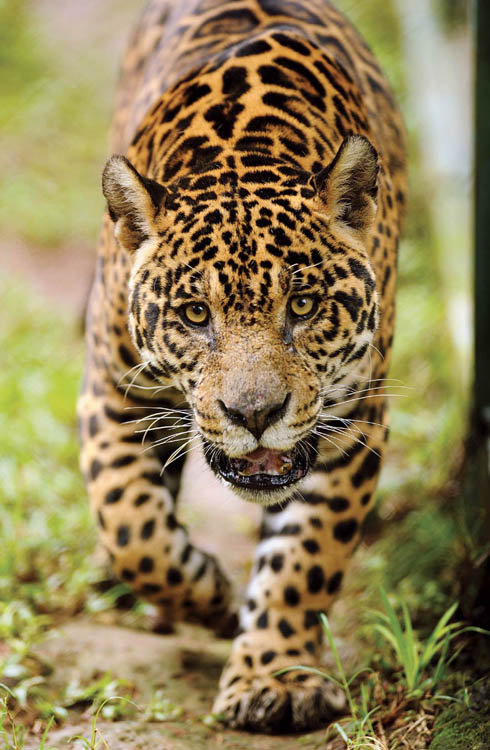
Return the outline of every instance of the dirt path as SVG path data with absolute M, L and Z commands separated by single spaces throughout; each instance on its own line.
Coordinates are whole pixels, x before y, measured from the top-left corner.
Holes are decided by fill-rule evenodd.
M 190 750 L 199 748 L 241 750 L 252 747 L 256 750 L 304 748 L 308 750 L 324 747 L 324 729 L 305 737 L 271 737 L 224 730 L 219 726 L 210 729 L 201 719 L 210 712 L 218 678 L 230 646 L 230 642 L 213 638 L 203 629 L 189 626 L 180 626 L 176 635 L 160 636 L 119 627 L 95 624 L 85 619 L 79 619 L 66 624 L 39 649 L 39 655 L 53 666 L 53 672 L 49 679 L 50 686 L 59 690 L 73 681 L 86 685 L 109 670 L 113 677 L 128 680 L 134 687 L 134 702 L 143 707 L 148 705 L 155 690 L 162 689 L 167 699 L 183 711 L 178 720 L 165 722 L 145 721 L 142 709 L 129 719 L 117 722 L 98 721 L 97 728 L 111 750 Z M 67 747 L 68 740 L 74 735 L 90 736 L 91 717 L 73 709 L 68 719 L 61 728 L 50 732 L 47 747 L 59 750 Z M 39 750 L 39 739 L 31 738 L 25 743 L 25 750 Z M 85 746 L 80 739 L 69 744 L 75 750 L 80 750 Z

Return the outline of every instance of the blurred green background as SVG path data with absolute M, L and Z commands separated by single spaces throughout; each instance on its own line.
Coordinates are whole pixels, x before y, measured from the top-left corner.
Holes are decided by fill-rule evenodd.
M 108 153 L 107 140 L 118 62 L 127 34 L 142 5 L 141 0 L 65 0 L 0 0 L 0 81 L 2 100 L 0 111 L 0 206 L 1 298 L 0 359 L 0 640 L 42 628 L 44 614 L 56 619 L 98 606 L 92 584 L 99 575 L 91 558 L 95 537 L 78 468 L 74 408 L 83 360 L 81 323 L 103 203 L 99 176 Z M 369 41 L 391 81 L 404 112 L 410 143 L 411 210 L 399 260 L 398 318 L 391 375 L 404 386 L 392 400 L 392 427 L 389 457 L 379 486 L 380 505 L 367 530 L 348 589 L 356 602 L 367 601 L 378 582 L 402 594 L 421 623 L 443 611 L 461 592 L 457 570 L 476 553 L 460 507 L 454 478 L 460 467 L 468 401 L 471 335 L 471 44 L 467 3 L 461 0 L 336 0 Z

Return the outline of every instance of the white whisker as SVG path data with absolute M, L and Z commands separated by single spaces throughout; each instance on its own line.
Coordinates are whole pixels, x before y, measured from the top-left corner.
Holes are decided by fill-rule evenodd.
M 140 371 L 149 364 L 150 364 L 151 360 L 147 360 L 147 361 L 135 365 L 128 370 L 122 375 L 117 383 L 117 386 L 121 385 L 124 380 L 130 373 L 139 368 Z
M 379 399 L 383 397 L 388 398 L 401 397 L 406 398 L 408 394 L 391 394 L 380 393 L 372 395 L 366 395 L 359 398 L 349 399 L 339 402 L 335 402 L 332 406 L 326 408 L 335 408 L 346 404 L 364 400 L 369 399 L 375 398 Z M 323 416 L 328 416 L 328 414 L 324 414 Z
M 169 465 L 179 457 L 182 455 L 185 455 L 198 446 L 191 446 L 191 449 L 185 450 L 187 446 L 195 440 L 200 438 L 200 435 L 195 435 L 181 445 L 171 454 L 162 468 L 160 474 L 162 475 Z

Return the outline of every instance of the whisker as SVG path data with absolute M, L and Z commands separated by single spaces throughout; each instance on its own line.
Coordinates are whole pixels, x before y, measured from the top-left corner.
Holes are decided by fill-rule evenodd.
M 368 346 L 378 353 L 378 354 L 383 362 L 385 358 L 384 356 L 381 352 L 374 344 L 370 343 L 369 342 Z
M 372 391 L 382 390 L 384 388 L 395 389 L 393 388 L 413 389 L 409 386 L 399 385 L 383 385 L 379 386 L 369 386 L 365 388 L 361 389 L 353 389 L 345 395 L 357 395 L 361 393 Z M 330 395 L 336 390 L 348 390 L 348 386 L 343 388 L 337 388 L 326 392 L 325 395 Z M 322 393 L 322 391 L 319 392 Z
M 133 383 L 129 386 L 135 389 L 149 390 L 158 392 L 162 391 L 175 387 L 171 384 L 163 386 L 158 385 L 150 386 L 146 386 Z
M 136 364 L 128 370 L 122 375 L 117 383 L 117 386 L 121 385 L 123 381 L 130 373 L 139 368 L 140 370 L 147 366 L 149 363 L 150 365 L 151 360 L 144 361 L 146 362 Z
M 330 437 L 325 436 L 327 435 L 322 435 L 318 434 L 318 436 L 330 443 L 332 445 L 345 456 L 347 456 L 347 452 L 337 443 Z M 312 434 L 316 434 L 314 429 Z
M 164 410 L 160 410 L 149 415 L 145 415 L 137 419 L 127 421 L 126 424 L 130 424 L 142 422 L 154 418 L 160 419 L 165 418 L 172 418 L 175 413 L 181 413 L 185 415 L 185 412 L 169 412 Z M 189 416 L 188 412 L 186 416 Z M 133 408 L 132 406 L 128 408 Z
M 383 397 L 388 398 L 401 397 L 406 398 L 408 394 L 388 394 L 380 393 L 372 395 L 366 395 L 359 398 L 350 399 L 342 401 L 336 402 L 332 406 L 327 408 L 335 408 L 346 404 L 364 400 L 366 399 L 379 398 Z M 326 413 L 324 416 L 328 416 Z
M 379 423 L 371 421 L 365 420 L 360 420 L 356 418 L 352 418 L 340 417 L 335 415 L 331 415 L 320 413 L 318 417 L 326 417 L 329 419 L 334 419 L 340 421 L 344 423 L 356 423 L 367 424 L 384 428 L 386 425 Z M 328 426 L 323 422 L 319 422 L 320 426 Z
M 186 262 L 182 261 L 182 265 L 184 265 L 188 268 L 194 273 L 194 272 L 198 274 L 202 279 L 203 277 L 203 272 L 197 269 L 198 268 L 193 268 L 191 265 Z
M 195 440 L 200 438 L 200 435 L 195 435 L 187 441 L 181 445 L 171 454 L 162 468 L 160 475 L 162 475 L 169 465 L 175 461 L 181 455 L 185 455 L 190 452 L 194 448 L 198 446 L 193 446 L 189 449 L 185 450 L 187 446 Z
M 315 267 L 317 267 L 324 263 L 326 260 L 326 258 L 318 262 L 305 267 L 298 268 L 294 271 L 292 271 L 291 275 L 293 276 L 297 274 Z M 288 270 L 292 269 L 296 264 L 292 264 L 292 265 L 288 267 Z
M 178 433 L 173 433 L 160 440 L 156 441 L 152 443 L 151 447 L 155 447 L 164 445 L 170 443 L 180 441 L 191 434 L 190 427 Z M 194 430 L 193 433 L 198 434 L 196 430 Z
M 358 438 L 351 434 L 348 439 L 360 444 L 364 446 L 373 453 L 379 458 L 381 457 L 379 453 L 366 442 L 366 436 L 361 432 L 363 439 Z M 338 430 L 339 429 L 332 428 L 331 432 L 333 432 L 340 437 L 347 437 L 345 433 Z M 326 435 L 323 433 L 317 433 L 321 438 L 326 438 Z
M 191 414 L 193 409 L 188 408 L 182 409 L 178 409 L 170 406 L 163 404 L 159 406 L 154 404 L 151 408 L 156 409 L 159 413 L 163 413 L 171 415 L 178 414 Z
M 155 431 L 170 430 L 183 427 L 186 424 L 184 416 L 169 425 L 164 425 L 150 426 L 145 429 L 134 430 L 136 434 L 141 433 L 147 434 L 149 432 Z M 192 426 L 192 420 L 187 421 L 188 427 Z M 150 424 L 153 425 L 160 420 L 156 419 Z
M 150 362 L 150 360 L 147 361 L 142 363 L 136 371 L 134 375 L 129 384 L 127 384 L 124 395 L 124 399 L 126 399 L 129 391 L 132 386 L 133 386 L 134 382 L 136 379 Z

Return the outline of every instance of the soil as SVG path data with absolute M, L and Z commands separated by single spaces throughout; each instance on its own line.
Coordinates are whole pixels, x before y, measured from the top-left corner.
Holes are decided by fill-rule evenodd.
M 230 647 L 230 641 L 215 639 L 202 629 L 190 626 L 179 626 L 176 635 L 161 636 L 120 627 L 97 624 L 82 618 L 66 624 L 39 649 L 39 655 L 53 667 L 49 682 L 51 686 L 60 688 L 73 681 L 87 685 L 108 671 L 115 677 L 128 680 L 134 687 L 134 701 L 140 706 L 147 706 L 155 689 L 162 689 L 167 699 L 184 710 L 179 720 L 164 722 L 146 721 L 137 709 L 132 717 L 118 722 L 97 720 L 97 728 L 110 750 L 141 750 L 151 748 L 158 750 L 189 750 L 193 748 L 216 748 L 268 750 L 279 747 L 289 750 L 300 747 L 312 750 L 321 746 L 325 734 L 324 729 L 306 737 L 269 737 L 225 730 L 218 724 L 216 728 L 209 728 L 201 719 L 210 712 L 220 671 Z M 90 737 L 92 717 L 80 711 L 71 711 L 69 718 L 60 728 L 50 732 L 46 747 L 58 749 L 65 748 L 69 739 L 75 735 Z M 26 750 L 39 749 L 39 739 L 31 737 L 25 744 Z M 82 740 L 76 740 L 69 745 L 75 750 L 85 747 Z

